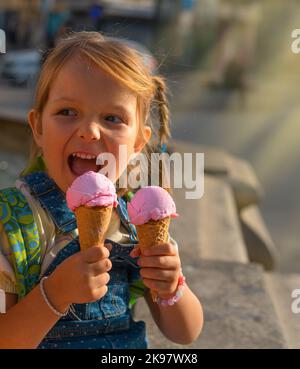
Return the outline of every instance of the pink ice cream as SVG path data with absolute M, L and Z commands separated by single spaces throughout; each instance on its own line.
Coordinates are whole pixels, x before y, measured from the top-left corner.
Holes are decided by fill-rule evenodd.
M 128 213 L 132 224 L 137 225 L 146 224 L 150 220 L 157 220 L 162 219 L 169 216 L 173 218 L 177 217 L 176 208 L 175 204 L 172 198 L 168 192 L 162 188 L 158 186 L 147 186 L 137 191 L 133 198 L 128 204 Z
M 68 207 L 73 211 L 78 207 L 83 205 L 88 207 L 103 206 L 105 207 L 110 206 L 116 207 L 118 205 L 116 192 L 114 184 L 105 176 L 101 174 L 91 171 L 89 171 L 76 178 L 68 190 L 67 189 L 66 198 Z

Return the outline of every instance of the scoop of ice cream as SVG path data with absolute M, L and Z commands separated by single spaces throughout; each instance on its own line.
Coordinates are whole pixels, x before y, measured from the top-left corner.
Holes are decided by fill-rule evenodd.
M 174 202 L 172 198 L 168 192 L 162 188 L 158 186 L 146 186 L 146 187 L 139 189 L 128 204 L 128 212 L 130 219 L 131 223 L 138 225 L 144 224 L 151 220 L 157 220 L 162 219 L 169 216 L 173 218 L 179 216 L 176 212 L 176 207 Z
M 91 171 L 89 171 L 76 178 L 70 187 L 67 191 L 66 195 L 66 199 L 68 207 L 73 211 L 80 206 L 96 207 L 97 206 L 112 206 L 116 207 L 118 205 L 116 192 L 114 184 L 105 176 L 99 173 Z

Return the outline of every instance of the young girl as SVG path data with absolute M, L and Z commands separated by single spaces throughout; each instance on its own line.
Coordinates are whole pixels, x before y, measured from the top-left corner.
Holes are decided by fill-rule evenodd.
M 201 332 L 203 318 L 201 304 L 186 284 L 182 297 L 174 304 L 165 306 L 152 301 L 148 289 L 155 289 L 160 299 L 168 302 L 175 296 L 182 281 L 180 260 L 176 243 L 170 236 L 170 243 L 152 246 L 146 255 L 141 256 L 134 227 L 129 223 L 126 205 L 128 193 L 118 196 L 119 205 L 113 213 L 104 249 L 93 245 L 86 251 L 80 251 L 76 222 L 73 214 L 66 206 L 65 193 L 76 177 L 90 170 L 99 171 L 95 158 L 101 153 L 108 152 L 116 156 L 117 180 L 128 164 L 120 165 L 119 145 L 127 145 L 128 156 L 146 149 L 153 131 L 150 114 L 156 104 L 160 119 L 158 136 L 162 145 L 169 135 L 168 120 L 168 110 L 164 83 L 161 77 L 151 75 L 136 52 L 118 42 L 107 39 L 95 32 L 79 32 L 62 39 L 48 55 L 43 65 L 37 86 L 35 104 L 28 117 L 35 142 L 29 167 L 16 182 L 16 187 L 0 191 L 0 289 L 5 290 L 6 313 L 0 315 L 0 348 L 147 348 L 144 322 L 135 322 L 132 317 L 132 306 L 137 295 L 143 294 L 156 323 L 165 336 L 176 343 L 187 344 L 195 340 Z

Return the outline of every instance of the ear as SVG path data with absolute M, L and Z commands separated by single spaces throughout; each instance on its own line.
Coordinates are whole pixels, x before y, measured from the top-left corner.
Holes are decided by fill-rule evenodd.
M 37 110 L 31 109 L 33 110 L 30 110 L 27 117 L 28 117 L 28 121 L 32 131 L 34 139 L 37 145 L 41 147 L 42 145 L 42 128 L 39 114 L 35 111 Z
M 144 147 L 149 141 L 151 137 L 152 133 L 151 128 L 148 126 L 146 126 L 142 128 L 143 130 L 143 132 L 138 134 L 134 147 L 134 152 L 137 153 L 141 152 Z

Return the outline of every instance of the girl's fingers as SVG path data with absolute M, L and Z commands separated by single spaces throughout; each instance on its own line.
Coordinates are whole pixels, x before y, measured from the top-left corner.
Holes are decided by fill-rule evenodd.
M 139 257 L 141 254 L 140 248 L 138 244 L 137 246 L 135 246 L 133 250 L 130 252 L 130 256 L 133 258 Z
M 93 283 L 95 288 L 100 288 L 108 284 L 108 283 L 110 279 L 110 275 L 107 273 L 103 273 L 93 278 Z
M 180 260 L 178 257 L 170 256 L 141 256 L 137 264 L 143 268 L 159 268 L 169 270 L 173 270 L 180 269 Z
M 89 268 L 93 276 L 97 276 L 103 273 L 105 273 L 111 270 L 112 266 L 112 262 L 107 258 L 107 259 L 102 260 L 95 263 L 89 264 Z
M 110 253 L 112 249 L 112 244 L 110 243 L 105 243 L 104 246 L 105 247 L 107 248 Z
M 100 299 L 105 296 L 108 291 L 108 287 L 105 285 L 103 286 L 98 287 L 100 288 L 95 289 L 94 294 L 94 301 L 98 301 Z
M 146 256 L 153 256 L 166 255 L 173 256 L 177 255 L 177 248 L 171 243 L 161 243 L 163 244 L 154 245 L 150 247 L 143 251 L 143 255 Z
M 97 262 L 102 259 L 108 258 L 109 256 L 109 252 L 107 248 L 105 247 L 94 246 L 87 249 L 88 250 L 81 251 L 85 262 L 89 263 L 93 263 Z
M 164 270 L 156 268 L 145 268 L 141 269 L 140 273 L 143 279 L 144 278 L 154 280 L 165 281 L 169 283 L 178 281 L 179 273 L 177 273 L 172 270 Z

